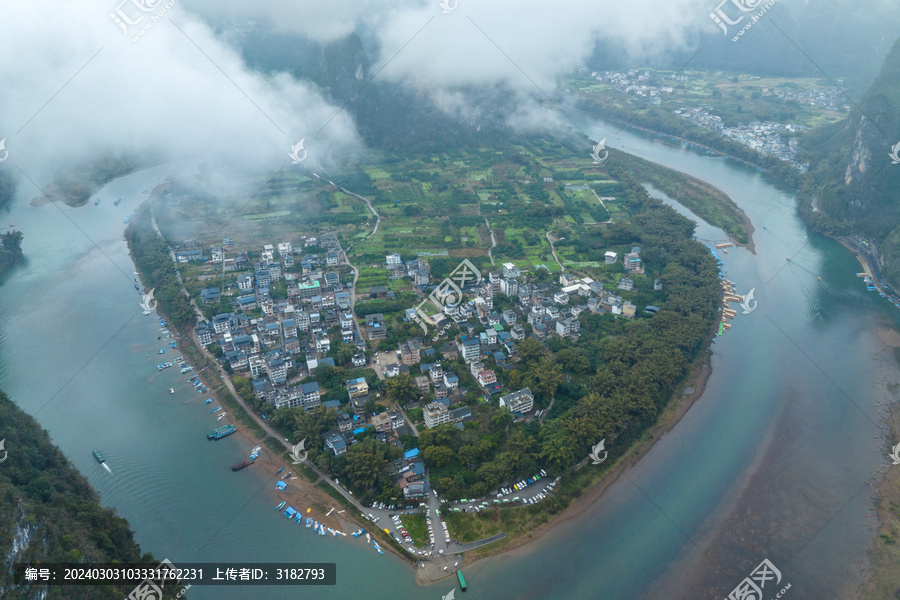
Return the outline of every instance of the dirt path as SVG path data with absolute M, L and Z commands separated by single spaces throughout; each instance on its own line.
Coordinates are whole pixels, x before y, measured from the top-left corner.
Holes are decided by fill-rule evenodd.
M 554 237 L 549 231 L 545 234 L 547 239 L 550 244 L 553 257 L 559 266 L 561 270 L 561 272 L 565 272 L 565 267 L 563 266 L 556 253 L 554 243 L 560 239 Z

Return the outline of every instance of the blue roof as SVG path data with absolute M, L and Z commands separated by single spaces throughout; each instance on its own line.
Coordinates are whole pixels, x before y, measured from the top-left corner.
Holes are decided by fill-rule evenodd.
M 404 453 L 404 458 L 411 458 L 419 455 L 419 451 L 418 447 L 408 451 Z
M 366 428 L 364 427 L 359 427 L 361 428 L 354 429 L 352 433 L 355 435 L 359 434 L 364 433 Z
M 317 382 L 311 382 L 307 383 L 301 384 L 301 391 L 305 394 L 314 392 L 319 391 L 319 386 Z

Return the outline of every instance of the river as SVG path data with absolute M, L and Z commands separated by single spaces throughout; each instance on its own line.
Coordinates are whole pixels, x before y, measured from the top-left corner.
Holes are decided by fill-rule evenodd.
M 731 196 L 755 224 L 756 256 L 738 248 L 721 257 L 740 294 L 755 289 L 756 311 L 738 317 L 713 347 L 713 371 L 704 393 L 679 424 L 581 516 L 561 524 L 532 544 L 465 569 L 471 598 L 722 598 L 766 557 L 780 570 L 790 598 L 850 598 L 859 581 L 873 530 L 860 525 L 873 503 L 867 482 L 885 463 L 875 402 L 884 400 L 882 347 L 874 330 L 897 325 L 898 311 L 863 287 L 855 259 L 837 244 L 809 232 L 796 216 L 793 199 L 748 167 L 656 141 L 653 136 L 593 120 L 582 125 L 595 139 L 608 138 L 608 144 L 705 180 Z M 190 598 L 250 599 L 337 598 L 437 598 L 453 589 L 453 580 L 430 588 L 416 586 L 410 567 L 391 555 L 380 556 L 358 540 L 317 537 L 277 513 L 273 482 L 251 468 L 233 474 L 228 467 L 248 452 L 251 444 L 238 436 L 208 443 L 204 433 L 217 424 L 202 400 L 173 369 L 158 374 L 158 321 L 141 315 L 121 223 L 168 170 L 158 167 L 111 182 L 85 207 L 30 206 L 26 188 L 3 218 L 25 232 L 23 248 L 28 260 L 0 289 L 0 386 L 50 433 L 54 441 L 101 493 L 102 501 L 129 520 L 143 549 L 174 561 L 313 561 L 338 563 L 336 587 L 193 587 Z M 697 237 L 721 240 L 723 233 L 701 223 Z M 100 468 L 90 455 L 93 448 L 102 450 L 112 472 Z

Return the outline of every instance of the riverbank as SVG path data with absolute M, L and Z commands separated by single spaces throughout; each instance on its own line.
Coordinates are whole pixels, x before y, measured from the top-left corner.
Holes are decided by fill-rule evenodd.
M 656 423 L 635 442 L 627 450 L 610 469 L 602 474 L 560 513 L 535 529 L 514 538 L 507 537 L 498 545 L 487 546 L 465 554 L 463 567 L 469 566 L 484 558 L 492 557 L 519 549 L 538 540 L 558 525 L 576 519 L 600 499 L 610 486 L 614 484 L 625 471 L 639 462 L 653 447 L 658 440 L 677 425 L 693 405 L 703 394 L 712 371 L 710 345 L 711 336 L 706 349 L 695 360 L 691 366 L 689 374 L 671 400 L 660 415 Z
M 668 168 L 662 165 L 623 152 L 615 154 L 617 163 L 637 180 L 651 185 L 658 190 L 679 203 L 705 222 L 724 231 L 731 242 L 738 246 L 746 247 L 751 253 L 755 255 L 755 245 L 752 237 L 755 230 L 748 216 L 730 197 L 721 190 L 695 177 Z
M 889 600 L 897 597 L 897 590 L 900 590 L 900 571 L 897 567 L 900 562 L 900 500 L 900 465 L 893 464 L 889 458 L 884 477 L 878 484 L 871 484 L 879 499 L 874 514 L 867 518 L 867 522 L 860 524 L 867 527 L 878 527 L 877 534 L 869 554 L 869 577 L 860 590 L 859 599 L 864 600 Z M 900 333 L 893 329 L 881 329 L 876 332 L 884 345 L 882 360 L 888 362 L 883 369 L 890 369 L 891 373 L 885 372 L 886 382 L 888 376 L 892 374 L 891 383 L 886 383 L 889 403 L 881 408 L 888 410 L 887 421 L 889 429 L 887 440 L 888 452 L 894 447 L 900 452 L 900 404 L 897 400 L 898 384 L 896 377 L 900 363 Z

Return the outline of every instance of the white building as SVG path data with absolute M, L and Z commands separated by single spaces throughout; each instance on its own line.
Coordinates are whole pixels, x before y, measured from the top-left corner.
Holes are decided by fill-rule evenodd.
M 450 422 L 449 409 L 442 404 L 437 402 L 433 402 L 425 406 L 423 410 L 424 421 L 426 426 L 430 429 L 432 429 L 442 424 Z
M 534 398 L 530 388 L 525 388 L 516 392 L 509 394 L 500 397 L 499 403 L 501 407 L 506 407 L 511 413 L 525 413 L 530 412 L 533 408 Z
M 508 278 L 518 278 L 521 274 L 520 269 L 512 263 L 504 263 L 502 266 L 502 271 L 503 277 Z

